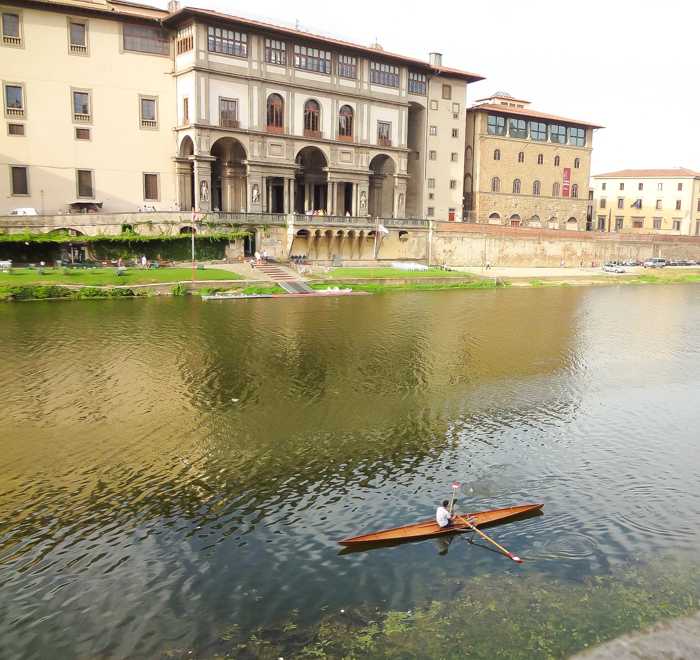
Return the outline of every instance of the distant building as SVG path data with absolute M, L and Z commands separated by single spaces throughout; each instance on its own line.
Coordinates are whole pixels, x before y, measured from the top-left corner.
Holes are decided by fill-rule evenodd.
M 602 127 L 593 123 L 559 117 L 529 109 L 530 103 L 500 91 L 468 109 L 464 183 L 465 219 L 481 223 L 577 230 L 586 230 L 589 217 L 589 184 L 593 131 Z
M 700 173 L 684 168 L 669 169 L 626 170 L 594 176 L 594 195 L 596 202 L 596 227 L 598 231 L 625 233 L 650 233 L 700 236 Z

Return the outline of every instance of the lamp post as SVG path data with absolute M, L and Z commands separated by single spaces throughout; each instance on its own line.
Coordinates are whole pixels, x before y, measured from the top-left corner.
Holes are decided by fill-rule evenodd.
M 44 193 L 43 189 L 40 190 L 41 202 L 41 212 L 43 216 L 44 214 Z

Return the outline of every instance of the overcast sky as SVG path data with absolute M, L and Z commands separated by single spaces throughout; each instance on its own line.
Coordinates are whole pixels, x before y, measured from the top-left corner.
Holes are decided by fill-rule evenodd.
M 649 2 L 622 0 L 555 1 L 551 0 L 501 0 L 497 2 L 380 2 L 373 0 L 348 2 L 309 0 L 290 1 L 268 0 L 263 3 L 228 2 L 224 0 L 181 0 L 181 6 L 203 7 L 234 15 L 293 24 L 298 20 L 301 28 L 368 46 L 377 39 L 385 50 L 426 60 L 430 51 L 443 52 L 443 65 L 482 75 L 486 80 L 468 86 L 468 105 L 499 90 L 532 102 L 531 109 L 606 126 L 594 133 L 592 175 L 626 169 L 686 167 L 700 172 L 700 132 L 696 118 L 700 111 L 700 85 L 691 63 L 698 67 L 700 3 L 696 0 Z M 152 2 L 155 6 L 164 7 L 165 2 Z

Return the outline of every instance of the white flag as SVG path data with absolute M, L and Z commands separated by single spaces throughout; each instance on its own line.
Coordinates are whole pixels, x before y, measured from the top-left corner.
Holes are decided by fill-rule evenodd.
M 380 223 L 378 226 L 378 229 L 380 233 L 382 233 L 389 234 L 389 230 L 387 229 Z

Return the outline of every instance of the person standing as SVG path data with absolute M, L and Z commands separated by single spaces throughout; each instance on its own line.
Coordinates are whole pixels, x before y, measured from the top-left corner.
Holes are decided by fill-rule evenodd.
M 267 254 L 266 250 L 264 249 L 262 253 L 262 258 L 264 263 L 267 264 L 268 257 Z
M 490 260 L 487 260 L 486 263 L 486 270 L 487 270 L 491 269 Z
M 256 251 L 254 254 L 256 263 L 259 264 L 261 263 L 261 255 L 259 251 Z
M 439 527 L 445 529 L 454 526 L 454 522 L 451 518 L 450 514 L 447 508 L 449 505 L 449 500 L 443 500 L 442 505 L 437 509 L 436 514 L 436 522 L 438 523 Z
M 143 254 L 141 258 L 141 269 L 147 269 L 148 262 L 147 258 L 145 254 Z
M 560 262 L 560 267 L 563 268 L 565 263 L 564 259 L 561 259 Z

